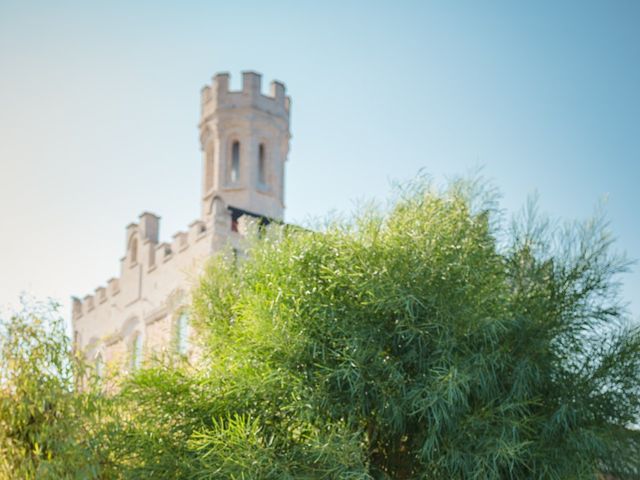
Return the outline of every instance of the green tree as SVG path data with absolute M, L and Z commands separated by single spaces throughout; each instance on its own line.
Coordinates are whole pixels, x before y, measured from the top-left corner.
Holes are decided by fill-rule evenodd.
M 640 462 L 640 331 L 628 322 L 617 292 L 618 275 L 628 269 L 628 261 L 612 253 L 612 240 L 602 219 L 564 225 L 541 221 L 532 207 L 509 227 L 502 220 L 493 196 L 475 182 L 461 181 L 440 192 L 421 180 L 404 189 L 387 209 L 365 208 L 352 218 L 312 230 L 276 225 L 254 231 L 247 241 L 247 255 L 237 258 L 230 249 L 211 260 L 195 291 L 192 306 L 198 344 L 196 358 L 166 358 L 152 362 L 125 379 L 110 395 L 96 396 L 90 385 L 79 392 L 74 383 L 89 373 L 71 354 L 61 324 L 44 322 L 42 314 L 19 315 L 4 323 L 0 356 L 0 478 L 239 479 L 595 479 L 606 473 L 621 479 L 638 478 Z
M 444 191 L 437 191 L 420 181 L 406 189 L 387 211 L 368 209 L 347 222 L 336 222 L 318 232 L 275 226 L 250 245 L 247 259 L 234 262 L 221 257 L 210 264 L 193 302 L 205 338 L 203 380 L 213 399 L 209 413 L 212 419 L 194 430 L 187 444 L 199 454 L 202 478 L 360 478 L 421 479 L 596 478 L 600 472 L 612 472 L 619 478 L 634 478 L 640 465 L 640 337 L 638 329 L 629 325 L 617 296 L 617 277 L 629 264 L 611 252 L 611 239 L 602 220 L 561 226 L 538 220 L 532 210 L 509 228 L 503 224 L 491 196 L 472 182 L 456 182 Z
M 0 321 L 0 479 L 86 479 L 99 478 L 100 464 L 96 444 L 91 441 L 98 430 L 96 416 L 102 399 L 91 393 L 88 380 L 82 393 L 78 391 L 76 382 L 88 373 L 80 360 L 74 356 L 64 325 L 55 305 L 31 304 L 19 313 Z

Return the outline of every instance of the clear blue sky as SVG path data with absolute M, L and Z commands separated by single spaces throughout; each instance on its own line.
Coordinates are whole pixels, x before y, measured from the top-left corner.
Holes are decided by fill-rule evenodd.
M 161 235 L 165 240 L 199 215 L 200 159 L 197 129 L 200 89 L 217 71 L 230 71 L 233 85 L 239 85 L 240 70 L 262 71 L 264 84 L 275 78 L 284 81 L 293 100 L 291 152 L 287 175 L 287 220 L 294 222 L 352 208 L 356 199 L 387 197 L 391 179 L 408 179 L 424 168 L 437 182 L 480 165 L 503 193 L 503 207 L 514 212 L 537 190 L 542 209 L 555 218 L 586 218 L 604 196 L 618 247 L 634 258 L 640 258 L 640 1 L 435 2 L 367 2 L 125 1 L 95 2 L 0 0 L 0 304 L 14 305 L 20 290 L 61 299 L 68 313 L 68 296 L 86 294 L 118 272 L 118 260 L 124 252 L 124 227 L 145 209 L 162 215 Z M 622 281 L 634 317 L 640 317 L 640 275 L 638 267 Z

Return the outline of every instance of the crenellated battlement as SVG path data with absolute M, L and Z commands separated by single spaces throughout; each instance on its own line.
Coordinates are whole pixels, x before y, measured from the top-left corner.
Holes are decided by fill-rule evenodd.
M 81 299 L 77 297 L 72 298 L 73 302 L 72 315 L 74 319 L 79 319 L 105 304 L 105 308 L 110 308 L 113 302 L 107 302 L 120 294 L 120 284 L 132 275 L 150 275 L 160 266 L 168 262 L 186 250 L 192 245 L 206 237 L 209 231 L 205 222 L 198 220 L 191 223 L 188 230 L 179 232 L 173 235 L 173 241 L 158 243 L 159 223 L 159 217 L 149 212 L 145 212 L 140 215 L 140 223 L 131 223 L 126 226 L 126 254 L 121 259 L 121 277 L 109 279 L 106 286 L 100 286 L 95 289 L 93 294 L 88 294 Z
M 156 270 L 161 269 L 167 264 L 179 261 L 182 255 L 190 256 L 188 250 L 194 245 L 207 237 L 210 243 L 213 235 L 232 238 L 236 236 L 243 236 L 245 231 L 232 228 L 232 217 L 236 209 L 232 208 L 221 211 L 211 220 L 209 225 L 201 220 L 196 220 L 191 223 L 186 231 L 180 231 L 174 234 L 171 242 L 158 242 L 159 224 L 159 216 L 146 212 L 140 215 L 141 223 L 129 223 L 126 228 L 127 248 L 125 256 L 121 258 L 121 277 L 109 279 L 106 286 L 98 286 L 92 294 L 88 294 L 81 299 L 73 296 L 72 315 L 75 321 L 102 307 L 111 308 L 120 292 L 120 285 L 132 275 L 140 275 L 144 278 L 153 275 Z M 131 246 L 134 240 L 140 240 L 144 247 L 135 252 L 135 258 L 132 258 L 132 248 L 140 248 Z M 241 219 L 244 223 L 249 222 L 252 215 L 242 215 Z M 220 225 L 226 225 L 225 231 L 220 231 Z M 221 214 L 226 218 L 218 218 Z
M 242 89 L 238 91 L 229 91 L 229 73 L 221 73 L 214 76 L 211 84 L 203 87 L 201 93 L 202 119 L 204 121 L 216 113 L 229 109 L 250 108 L 261 110 L 271 115 L 280 116 L 288 119 L 291 99 L 285 93 L 285 85 L 280 81 L 271 81 L 269 95 L 263 95 L 261 91 L 261 75 L 251 71 L 244 71 L 242 75 Z

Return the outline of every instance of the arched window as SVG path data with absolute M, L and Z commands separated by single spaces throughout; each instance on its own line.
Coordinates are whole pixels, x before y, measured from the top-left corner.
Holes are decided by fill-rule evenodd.
M 186 355 L 189 347 L 189 318 L 187 312 L 182 312 L 178 318 L 176 324 L 176 348 L 177 352 L 181 355 Z
M 213 187 L 214 179 L 214 153 L 213 142 L 210 142 L 206 148 L 205 161 L 205 191 L 207 192 Z
M 261 143 L 259 146 L 258 157 L 258 182 L 259 186 L 266 186 L 267 182 L 266 177 L 266 152 L 265 145 Z
M 136 333 L 132 343 L 131 354 L 131 367 L 132 371 L 139 369 L 142 363 L 143 351 L 143 342 L 141 333 Z
M 102 353 L 98 353 L 95 360 L 95 369 L 96 375 L 100 380 L 103 379 L 104 375 L 104 362 L 103 358 Z
M 235 140 L 232 144 L 231 155 L 231 162 L 230 181 L 233 183 L 239 181 L 240 177 L 240 142 Z
M 137 247 L 138 247 L 137 243 L 137 239 L 133 238 L 131 241 L 130 246 L 130 264 L 134 266 L 137 262 Z

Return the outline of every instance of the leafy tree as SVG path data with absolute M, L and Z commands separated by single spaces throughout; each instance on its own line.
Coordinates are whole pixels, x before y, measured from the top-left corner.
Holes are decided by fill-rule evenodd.
M 86 372 L 82 362 L 72 354 L 70 342 L 65 331 L 63 320 L 57 314 L 57 306 L 48 304 L 33 304 L 6 320 L 0 320 L 0 479 L 84 479 L 99 478 L 100 464 L 96 445 L 91 440 L 98 429 L 94 416 L 99 409 L 101 399 L 93 395 L 88 384 L 83 394 L 78 392 L 76 383 Z
M 420 180 L 404 189 L 387 209 L 366 208 L 349 220 L 336 221 L 314 231 L 280 225 L 255 230 L 248 240 L 246 256 L 236 258 L 231 249 L 212 259 L 193 295 L 198 344 L 196 357 L 154 361 L 124 380 L 114 392 L 97 397 L 89 384 L 82 392 L 75 388 L 76 378 L 86 378 L 86 369 L 72 357 L 60 323 L 46 328 L 41 315 L 17 316 L 5 323 L 0 356 L 0 478 L 238 479 L 587 479 L 610 473 L 619 479 L 638 478 L 640 459 L 640 330 L 629 324 L 617 293 L 617 276 L 628 268 L 628 261 L 612 253 L 612 241 L 602 217 L 582 224 L 557 225 L 540 219 L 532 207 L 507 227 L 489 190 L 471 181 L 460 181 L 439 192 Z
M 492 196 L 472 182 L 457 182 L 441 193 L 420 181 L 409 187 L 387 211 L 369 209 L 347 222 L 337 222 L 318 232 L 276 226 L 250 245 L 246 260 L 216 259 L 209 267 L 193 300 L 205 341 L 203 377 L 199 380 L 211 394 L 210 422 L 204 422 L 189 435 L 188 446 L 198 454 L 200 478 L 367 478 L 420 479 L 596 478 L 600 472 L 614 473 L 618 478 L 633 478 L 640 465 L 640 337 L 638 329 L 629 325 L 617 296 L 617 277 L 629 264 L 611 252 L 611 240 L 603 220 L 560 226 L 539 220 L 532 209 L 509 229 L 502 224 Z

